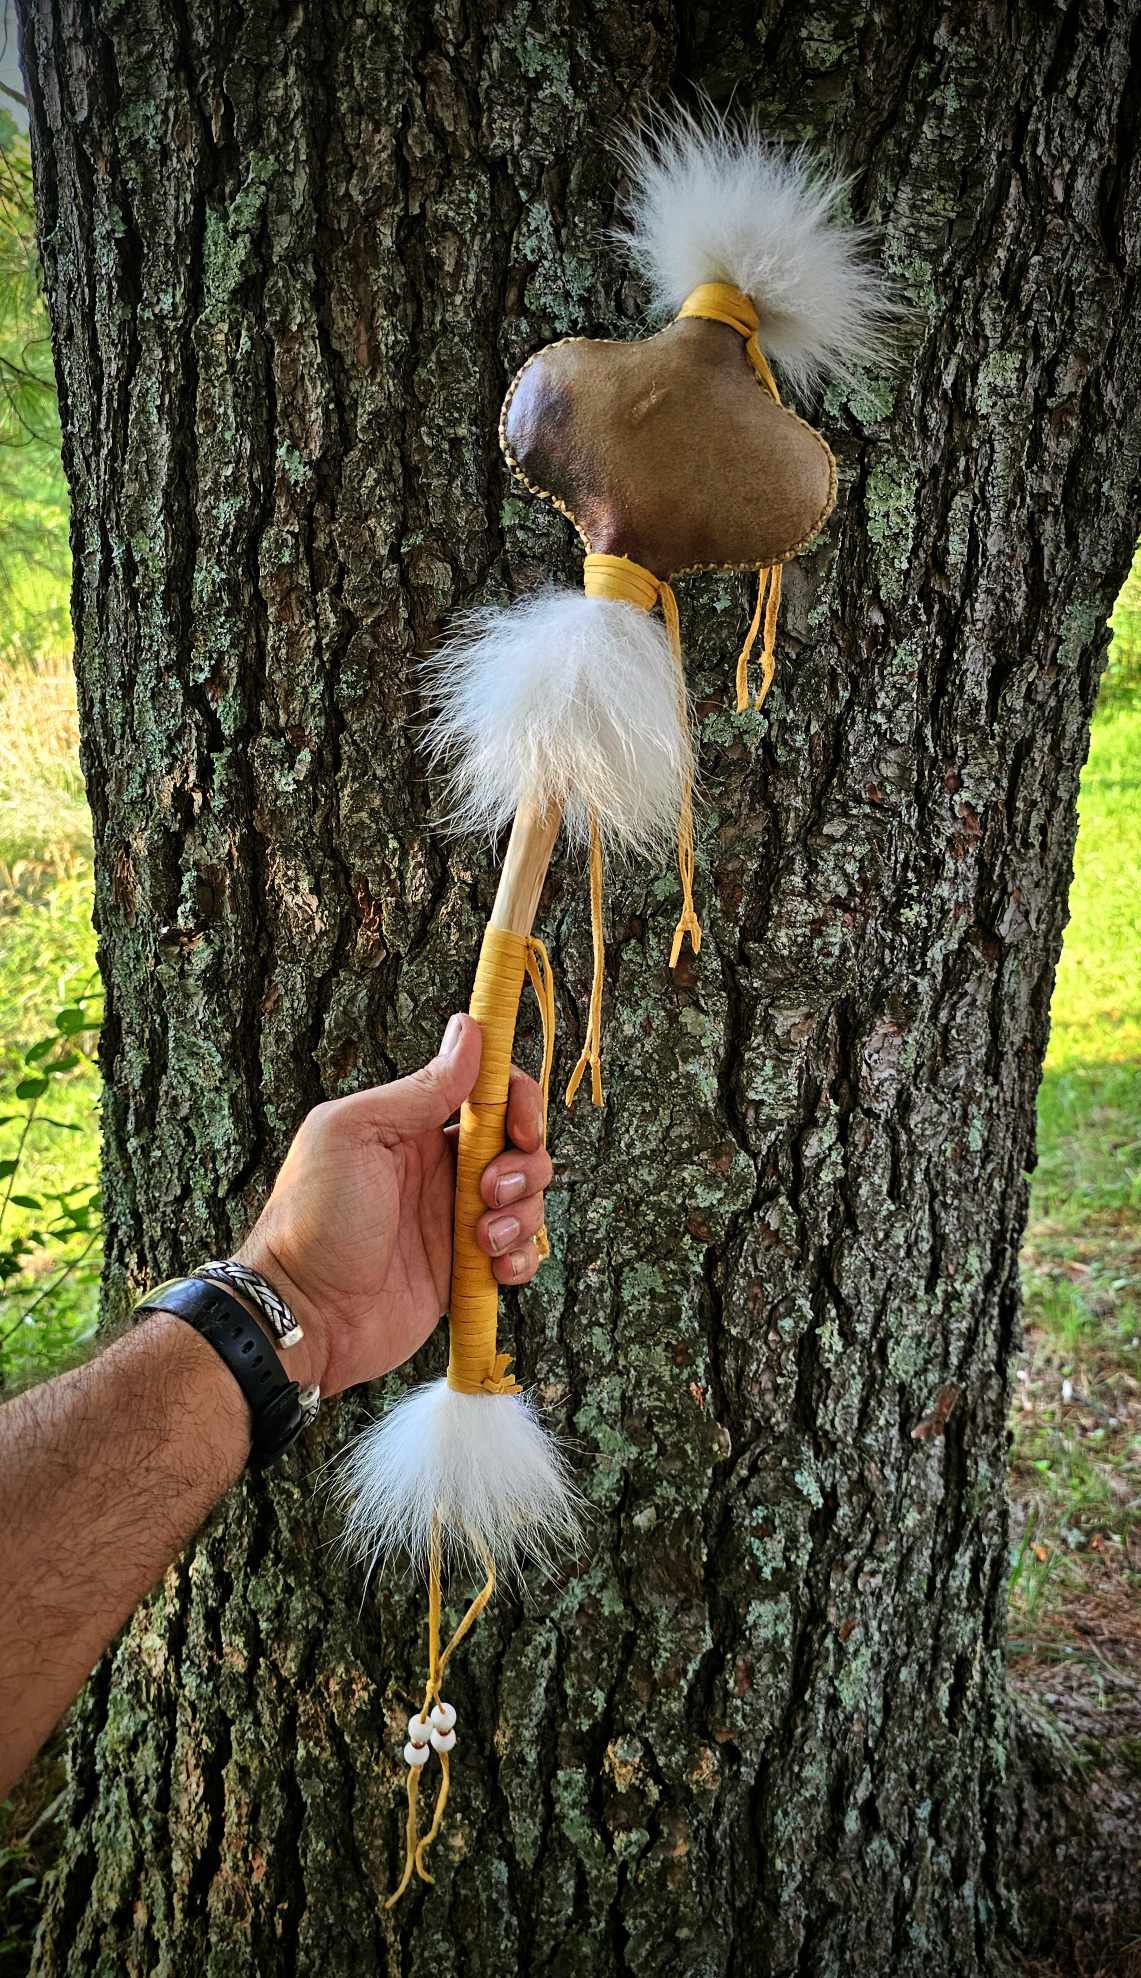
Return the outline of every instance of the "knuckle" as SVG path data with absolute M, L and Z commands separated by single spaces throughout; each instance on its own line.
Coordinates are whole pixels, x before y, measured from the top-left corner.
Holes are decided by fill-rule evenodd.
M 447 1098 L 448 1092 L 448 1079 L 446 1071 L 438 1061 L 432 1060 L 418 1069 L 412 1076 L 415 1087 L 422 1094 L 424 1099 L 434 1106 Z

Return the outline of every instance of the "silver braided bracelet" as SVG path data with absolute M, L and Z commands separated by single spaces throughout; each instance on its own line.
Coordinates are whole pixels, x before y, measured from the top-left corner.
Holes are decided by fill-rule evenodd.
M 305 1334 L 288 1304 L 259 1271 L 234 1259 L 212 1261 L 196 1269 L 192 1275 L 202 1279 L 215 1281 L 232 1288 L 247 1299 L 268 1325 L 276 1343 L 283 1351 L 299 1345 Z M 300 1406 L 308 1424 L 316 1415 L 320 1404 L 320 1389 L 315 1385 L 301 1390 Z
M 192 1275 L 231 1286 L 243 1294 L 267 1322 L 279 1347 L 287 1350 L 301 1342 L 304 1334 L 291 1309 L 260 1272 L 235 1260 L 211 1261 L 196 1269 Z

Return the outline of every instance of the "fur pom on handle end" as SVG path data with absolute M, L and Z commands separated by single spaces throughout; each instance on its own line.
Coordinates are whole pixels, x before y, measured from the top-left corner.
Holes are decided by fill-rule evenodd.
M 850 182 L 801 149 L 784 151 L 762 140 L 754 121 L 732 125 L 709 107 L 700 119 L 676 107 L 619 142 L 616 150 L 632 181 L 628 219 L 611 236 L 649 286 L 656 311 L 673 316 L 693 289 L 707 282 L 726 281 L 750 296 L 759 313 L 761 347 L 796 390 L 806 390 L 827 377 L 849 379 L 859 365 L 883 365 L 891 359 L 888 332 L 904 313 L 871 256 L 873 229 L 842 221 L 837 215 Z
M 443 1379 L 411 1389 L 382 1420 L 356 1438 L 339 1461 L 332 1494 L 345 1513 L 345 1549 L 372 1568 L 403 1552 L 419 1567 L 427 1569 L 433 1522 L 437 1521 L 444 1558 L 480 1571 L 485 1553 L 491 1556 L 499 1573 L 517 1573 L 528 1555 L 547 1567 L 557 1552 L 575 1545 L 581 1533 L 582 1502 L 557 1444 L 527 1394 L 471 1395 L 456 1391 Z

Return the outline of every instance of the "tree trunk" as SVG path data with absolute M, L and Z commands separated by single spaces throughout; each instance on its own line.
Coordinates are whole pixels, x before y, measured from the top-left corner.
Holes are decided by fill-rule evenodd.
M 414 659 L 457 606 L 576 570 L 569 528 L 510 485 L 495 447 L 498 403 L 517 363 L 553 336 L 634 333 L 640 298 L 604 245 L 616 194 L 607 130 L 682 81 L 841 156 L 914 311 L 899 372 L 812 408 L 840 457 L 843 498 L 825 537 L 789 572 L 777 683 L 762 719 L 729 712 L 747 585 L 694 578 L 682 587 L 686 655 L 702 718 L 701 960 L 668 972 L 673 877 L 613 874 L 608 894 L 607 1109 L 557 1121 L 552 1264 L 510 1312 L 520 1366 L 569 1433 L 597 1517 L 587 1555 L 520 1606 L 502 1592 L 454 1674 L 464 1736 L 434 1888 L 383 1912 L 400 1861 L 403 1721 L 423 1668 L 423 1594 L 389 1577 L 368 1592 L 334 1554 L 313 1476 L 365 1411 L 344 1403 L 277 1474 L 239 1488 L 96 1672 L 75 1722 L 68 1838 L 36 1955 L 39 1975 L 716 1974 L 972 1977 L 1010 1926 L 1004 1665 L 1006 1415 L 1035 1104 L 1105 623 L 1138 526 L 1141 375 L 1136 290 L 1140 7 L 745 4 L 681 9 L 653 0 L 229 6 L 217 0 L 21 0 L 40 218 L 74 514 L 76 648 L 106 994 L 107 1313 L 243 1232 L 306 1108 L 422 1061 L 466 993 L 495 876 L 487 850 L 440 840 L 417 746 Z M 585 877 L 560 859 L 540 913 L 559 981 L 563 1073 L 580 1046 L 591 959 Z

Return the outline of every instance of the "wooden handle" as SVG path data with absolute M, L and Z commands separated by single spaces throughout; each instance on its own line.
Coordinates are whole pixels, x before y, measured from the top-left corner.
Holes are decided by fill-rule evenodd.
M 449 1384 L 466 1392 L 494 1391 L 503 1384 L 504 1366 L 497 1357 L 498 1288 L 489 1258 L 477 1247 L 475 1231 L 484 1207 L 479 1191 L 483 1170 L 506 1145 L 506 1109 L 516 1022 L 526 969 L 526 946 L 562 818 L 553 808 L 541 813 L 527 803 L 516 814 L 495 903 L 480 954 L 470 1008 L 484 1035 L 481 1068 L 470 1098 L 461 1109 L 458 1150 L 450 1321 Z
M 561 822 L 561 813 L 553 806 L 542 813 L 531 803 L 524 803 L 518 810 L 512 827 L 498 889 L 489 924 L 525 937 L 530 935 Z

